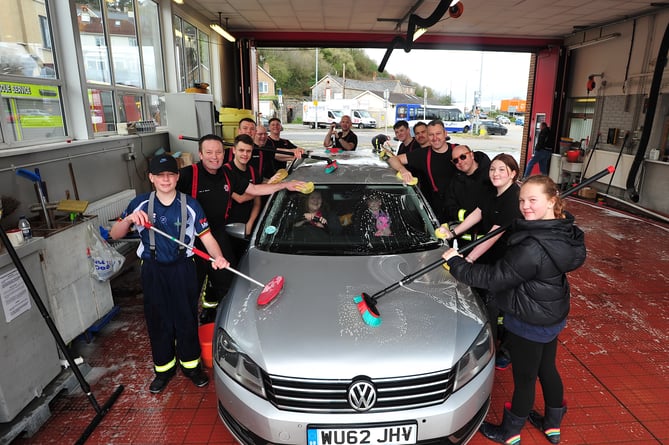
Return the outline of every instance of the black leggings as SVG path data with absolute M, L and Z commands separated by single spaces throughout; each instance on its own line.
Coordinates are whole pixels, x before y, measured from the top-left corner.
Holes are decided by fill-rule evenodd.
M 520 417 L 526 417 L 534 405 L 536 382 L 538 376 L 543 392 L 545 405 L 549 407 L 563 407 L 564 390 L 562 381 L 556 366 L 557 338 L 548 343 L 540 343 L 523 338 L 511 332 L 507 331 L 506 343 L 511 355 L 514 385 L 511 412 Z

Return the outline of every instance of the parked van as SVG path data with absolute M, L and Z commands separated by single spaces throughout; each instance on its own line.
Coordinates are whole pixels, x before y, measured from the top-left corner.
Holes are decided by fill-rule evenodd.
M 342 115 L 342 111 L 329 109 L 325 104 L 319 104 L 316 106 L 310 102 L 303 102 L 303 124 L 311 127 L 312 128 L 326 128 L 334 123 L 339 127 L 340 122 Z
M 357 109 L 352 109 L 350 113 L 351 120 L 354 127 L 361 128 L 376 128 L 377 126 L 376 120 L 373 118 L 367 110 Z

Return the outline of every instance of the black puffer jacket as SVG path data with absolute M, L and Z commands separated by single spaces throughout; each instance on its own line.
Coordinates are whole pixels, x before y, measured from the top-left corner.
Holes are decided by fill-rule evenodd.
M 570 305 L 570 288 L 565 273 L 576 269 L 584 263 L 586 256 L 583 232 L 573 224 L 574 220 L 570 214 L 566 219 L 543 220 L 535 221 L 517 220 L 513 227 L 506 252 L 503 258 L 492 265 L 472 264 L 457 256 L 448 261 L 451 273 L 457 280 L 472 286 L 488 289 L 498 304 L 501 311 L 512 314 L 526 323 L 542 326 L 549 326 L 560 322 L 567 317 Z

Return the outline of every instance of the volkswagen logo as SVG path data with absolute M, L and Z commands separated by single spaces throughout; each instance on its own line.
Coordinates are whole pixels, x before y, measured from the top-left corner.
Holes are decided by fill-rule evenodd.
M 348 401 L 350 406 L 355 410 L 361 412 L 367 411 L 375 405 L 377 397 L 376 389 L 373 384 L 367 381 L 357 381 L 350 386 L 348 392 Z

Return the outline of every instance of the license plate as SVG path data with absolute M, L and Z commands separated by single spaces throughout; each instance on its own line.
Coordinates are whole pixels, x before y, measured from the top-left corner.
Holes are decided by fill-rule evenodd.
M 307 432 L 308 438 L 308 445 L 363 445 L 367 444 L 372 445 L 411 445 L 416 443 L 417 437 L 417 424 L 390 425 L 350 428 L 332 428 L 326 427 L 308 428 Z

